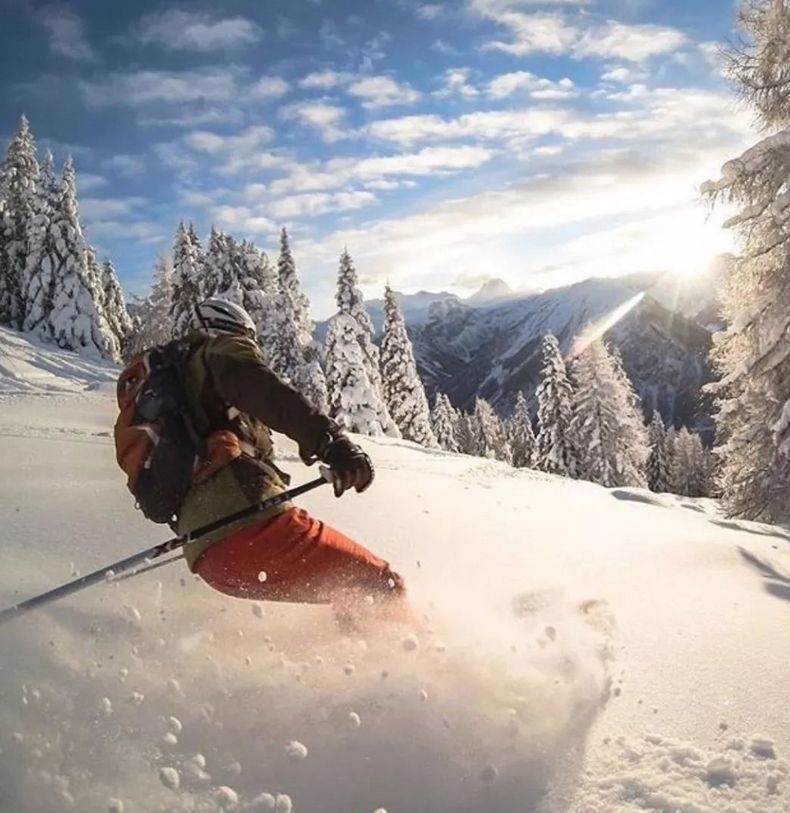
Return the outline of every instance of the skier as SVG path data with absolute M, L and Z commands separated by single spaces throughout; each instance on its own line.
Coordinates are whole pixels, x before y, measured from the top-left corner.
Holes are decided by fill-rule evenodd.
M 213 297 L 196 306 L 194 328 L 186 340 L 191 346 L 186 367 L 184 387 L 187 406 L 196 431 L 205 440 L 206 449 L 178 515 L 178 531 L 181 535 L 284 491 L 288 478 L 274 464 L 270 429 L 284 434 L 298 443 L 300 456 L 308 466 L 320 460 L 331 468 L 335 496 L 339 497 L 350 488 L 362 493 L 373 482 L 374 472 L 370 458 L 333 420 L 316 410 L 306 399 L 270 372 L 257 345 L 255 323 L 241 306 Z M 384 561 L 340 532 L 287 502 L 278 507 L 186 544 L 185 557 L 192 571 L 212 587 L 231 596 L 262 600 L 333 604 L 342 617 L 363 598 L 393 610 L 405 596 L 404 580 Z

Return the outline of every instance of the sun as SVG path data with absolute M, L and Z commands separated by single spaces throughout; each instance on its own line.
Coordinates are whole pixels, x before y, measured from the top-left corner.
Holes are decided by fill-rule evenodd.
M 653 262 L 655 266 L 664 269 L 680 281 L 687 280 L 692 281 L 708 272 L 717 256 L 726 253 L 732 252 L 734 247 L 731 233 L 723 227 L 719 219 L 704 220 L 697 217 L 686 216 L 675 219 L 671 227 L 665 233 L 666 239 L 655 245 L 658 255 Z

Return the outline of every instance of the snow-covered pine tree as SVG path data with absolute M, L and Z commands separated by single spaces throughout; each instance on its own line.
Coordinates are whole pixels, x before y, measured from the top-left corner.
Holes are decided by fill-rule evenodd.
M 296 323 L 295 308 L 290 291 L 280 289 L 276 301 L 276 315 L 277 327 L 274 339 L 269 349 L 268 361 L 273 371 L 285 381 L 299 388 L 300 371 L 303 361 L 302 349 L 299 341 L 298 330 Z
M 437 442 L 431 426 L 430 413 L 424 386 L 418 374 L 411 341 L 408 336 L 404 317 L 388 283 L 385 289 L 384 321 L 380 355 L 383 395 L 389 412 L 401 433 L 402 437 L 429 448 L 436 448 Z
M 351 316 L 358 326 L 358 340 L 362 350 L 368 376 L 376 389 L 380 394 L 381 388 L 379 350 L 373 342 L 374 328 L 372 322 L 365 306 L 363 295 L 358 286 L 358 275 L 352 259 L 345 248 L 341 255 L 339 264 L 336 299 L 339 313 Z
M 191 224 L 188 229 L 181 220 L 176 232 L 173 251 L 172 292 L 170 315 L 172 338 L 179 338 L 186 334 L 191 326 L 195 307 L 203 298 L 201 275 L 203 271 L 203 262 L 197 246 L 191 234 Z
M 462 411 L 455 411 L 455 433 L 459 446 L 459 451 L 466 455 L 479 456 L 478 437 L 475 418 L 473 414 L 469 414 Z
M 537 390 L 539 430 L 537 440 L 538 447 L 537 466 L 544 471 L 565 476 L 575 477 L 577 466 L 577 452 L 571 433 L 572 407 L 573 391 L 556 337 L 547 333 L 542 342 L 542 378 Z
M 154 269 L 151 292 L 138 306 L 136 328 L 131 335 L 124 353 L 127 357 L 144 351 L 154 346 L 165 344 L 172 338 L 173 331 L 170 311 L 172 299 L 172 259 L 163 254 L 158 260 Z
M 280 252 L 277 265 L 277 271 L 280 287 L 290 293 L 293 304 L 298 334 L 301 345 L 305 347 L 312 343 L 313 325 L 310 314 L 310 302 L 302 289 L 286 228 L 282 227 L 280 238 Z
M 25 295 L 25 317 L 22 329 L 46 341 L 53 339 L 51 317 L 55 284 L 54 271 L 58 262 L 55 242 L 57 236 L 53 228 L 54 216 L 57 209 L 60 192 L 59 184 L 54 174 L 52 154 L 48 151 L 40 167 L 39 179 L 36 191 L 35 214 L 28 223 L 27 236 L 27 259 L 26 274 L 28 285 Z
M 691 497 L 700 497 L 707 496 L 707 478 L 708 474 L 706 457 L 704 447 L 698 434 L 690 432 L 684 427 L 676 433 L 674 444 L 671 475 L 672 492 L 679 495 Z
M 202 292 L 205 297 L 218 297 L 231 300 L 240 305 L 241 294 L 239 282 L 240 270 L 236 268 L 235 245 L 233 238 L 212 226 L 205 256 L 205 269 L 203 280 Z
M 723 378 L 712 390 L 718 395 L 716 422 L 718 445 L 715 451 L 721 459 L 718 479 L 725 510 L 731 515 L 773 522 L 788 521 L 790 513 L 790 345 L 790 112 L 790 4 L 785 0 L 750 0 L 741 6 L 740 17 L 744 46 L 729 53 L 728 74 L 738 94 L 752 106 L 766 136 L 740 156 L 724 165 L 721 180 L 704 184 L 703 191 L 711 199 L 736 205 L 740 211 L 725 224 L 739 234 L 739 253 L 730 266 L 721 305 L 726 329 L 714 337 L 713 360 Z
M 649 429 L 649 442 L 650 452 L 647 465 L 647 476 L 649 489 L 654 492 L 666 492 L 671 490 L 671 454 L 668 445 L 668 436 L 660 413 L 655 410 Z
M 53 301 L 51 316 L 51 334 L 55 342 L 64 349 L 82 351 L 117 360 L 120 355 L 120 347 L 104 316 L 101 306 L 102 293 L 99 275 L 92 266 L 91 253 L 84 241 L 77 207 L 74 168 L 69 157 L 64 166 L 61 184 L 61 192 L 53 218 L 52 227 L 54 236 L 55 254 Z
M 130 338 L 132 327 L 132 321 L 127 308 L 116 270 L 109 259 L 101 263 L 101 281 L 103 289 L 103 300 L 105 315 L 110 328 L 118 339 L 119 345 L 123 351 Z
M 326 341 L 326 376 L 329 394 L 330 414 L 349 431 L 370 435 L 380 435 L 385 433 L 385 423 L 390 420 L 385 407 L 368 376 L 363 352 L 358 340 L 359 328 L 354 319 L 346 313 L 339 313 L 330 320 Z
M 578 454 L 577 476 L 607 487 L 646 487 L 647 435 L 631 384 L 618 361 L 600 339 L 591 343 L 572 361 L 572 376 L 575 386 L 571 435 Z
M 276 273 L 268 259 L 267 255 L 251 242 L 243 241 L 237 247 L 239 253 L 238 264 L 241 273 L 240 284 L 242 295 L 242 305 L 250 315 L 257 327 L 259 343 L 268 363 L 272 344 L 277 337 L 277 306 L 276 299 L 278 291 Z
M 533 430 L 532 417 L 529 411 L 526 398 L 523 391 L 519 391 L 517 397 L 513 413 L 508 424 L 508 433 L 513 455 L 513 466 L 519 468 L 530 468 L 534 466 L 537 453 L 537 441 Z
M 456 415 L 447 395 L 441 393 L 437 393 L 431 417 L 434 433 L 440 448 L 452 452 L 460 452 L 460 447 L 455 433 Z
M 476 438 L 475 444 L 478 456 L 512 463 L 512 450 L 503 423 L 490 404 L 486 399 L 477 396 L 471 422 Z
M 360 346 L 367 379 L 369 380 L 379 402 L 383 403 L 379 348 L 373 342 L 374 328 L 366 308 L 363 296 L 358 286 L 358 275 L 348 251 L 344 249 L 340 258 L 336 298 L 339 313 L 351 316 L 357 327 L 357 340 Z M 399 431 L 384 405 L 381 421 L 386 434 L 398 437 Z
M 28 228 L 35 218 L 39 175 L 39 166 L 36 156 L 35 142 L 26 117 L 22 115 L 17 131 L 8 146 L 0 172 L 0 195 L 5 201 L 3 223 L 4 235 L 0 241 L 5 257 L 0 266 L 0 324 L 22 330 L 25 318 L 25 298 L 29 283 L 27 262 L 28 246 Z

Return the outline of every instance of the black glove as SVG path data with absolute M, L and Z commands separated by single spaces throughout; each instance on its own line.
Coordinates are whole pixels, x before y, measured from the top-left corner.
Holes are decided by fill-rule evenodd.
M 374 470 L 371 460 L 361 447 L 353 442 L 346 436 L 341 434 L 335 437 L 321 450 L 320 459 L 331 468 L 333 476 L 333 483 L 335 495 L 339 497 L 347 490 L 353 487 L 359 494 L 367 489 L 374 479 Z

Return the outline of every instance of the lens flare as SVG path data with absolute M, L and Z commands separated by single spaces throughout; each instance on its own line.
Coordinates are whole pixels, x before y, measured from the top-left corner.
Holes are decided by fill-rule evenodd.
M 579 355 L 593 343 L 599 339 L 609 330 L 618 323 L 640 303 L 646 294 L 642 291 L 597 321 L 588 325 L 580 335 L 576 337 L 567 358 L 571 360 Z

